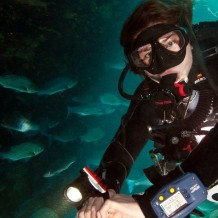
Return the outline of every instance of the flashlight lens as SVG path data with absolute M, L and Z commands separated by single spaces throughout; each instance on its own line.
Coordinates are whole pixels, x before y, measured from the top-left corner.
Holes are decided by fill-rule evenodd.
M 69 187 L 67 190 L 66 194 L 69 200 L 71 200 L 73 202 L 78 202 L 83 199 L 82 198 L 81 192 L 77 189 L 78 188 L 73 187 Z

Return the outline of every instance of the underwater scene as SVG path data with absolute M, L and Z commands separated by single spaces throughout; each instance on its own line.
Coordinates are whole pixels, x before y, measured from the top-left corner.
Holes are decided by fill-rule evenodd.
M 137 0 L 112 0 L 108 1 L 92 0 L 0 0 L 0 7 L 0 133 L 0 218 L 74 218 L 76 214 L 76 209 L 66 201 L 63 188 L 80 175 L 80 171 L 85 165 L 93 170 L 97 168 L 104 152 L 114 136 L 120 124 L 122 117 L 128 109 L 129 102 L 119 94 L 118 83 L 121 73 L 126 64 L 126 60 L 119 42 L 120 32 L 124 22 L 129 15 L 141 1 Z M 153 164 L 148 152 L 154 144 L 150 140 L 140 154 L 122 188 L 121 193 L 131 194 L 141 192 L 152 185 L 144 174 L 142 169 Z M 193 11 L 193 24 L 206 21 L 218 21 L 218 0 L 195 0 Z M 197 208 L 209 218 L 218 218 L 218 204 L 206 200 Z M 128 74 L 123 88 L 129 93 L 133 93 L 141 81 L 141 78 L 134 74 Z

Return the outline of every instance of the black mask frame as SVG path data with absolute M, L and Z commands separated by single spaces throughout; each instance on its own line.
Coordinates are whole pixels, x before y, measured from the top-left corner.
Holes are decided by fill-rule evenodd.
M 140 33 L 137 37 L 133 44 L 132 49 L 130 49 L 130 51 L 127 55 L 131 68 L 135 68 L 140 69 L 140 71 L 146 70 L 150 73 L 154 74 L 158 74 L 181 63 L 184 59 L 186 54 L 186 49 L 187 45 L 189 42 L 189 38 L 187 33 L 185 29 L 184 28 L 166 24 L 158 24 L 156 25 L 148 28 Z M 180 31 L 184 38 L 185 43 L 184 44 L 180 51 L 176 52 L 173 52 L 166 49 L 159 45 L 156 41 L 159 37 L 171 31 Z M 151 44 L 153 48 L 152 51 L 153 55 L 152 56 L 152 60 L 149 66 L 146 66 L 141 60 L 140 66 L 136 66 L 132 57 L 132 53 L 140 47 L 146 44 Z

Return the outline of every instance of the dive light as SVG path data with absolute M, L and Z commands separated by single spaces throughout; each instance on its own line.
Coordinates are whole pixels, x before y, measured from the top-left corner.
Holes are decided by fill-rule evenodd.
M 100 178 L 93 172 L 87 167 L 84 167 L 81 171 L 81 175 L 72 182 L 65 188 L 64 193 L 64 194 L 66 198 L 74 207 L 79 208 L 80 208 L 87 199 L 92 196 L 101 196 L 105 198 L 106 198 L 108 193 L 106 187 L 102 182 L 102 179 Z

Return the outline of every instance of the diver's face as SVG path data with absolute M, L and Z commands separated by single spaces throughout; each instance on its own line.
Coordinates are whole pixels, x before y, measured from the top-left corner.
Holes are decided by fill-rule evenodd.
M 149 77 L 157 81 L 159 81 L 164 75 L 173 74 L 177 74 L 177 78 L 176 82 L 184 80 L 186 82 L 188 78 L 188 74 L 192 64 L 192 54 L 188 36 L 187 32 L 184 28 L 164 23 L 159 23 L 150 26 L 142 31 L 136 38 L 133 45 L 131 50 L 128 55 L 129 60 L 131 64 L 145 72 Z
M 188 82 L 188 76 L 193 63 L 192 47 L 191 46 L 189 42 L 188 45 L 186 47 L 186 54 L 184 60 L 179 64 L 173 67 L 169 68 L 162 72 L 158 74 L 155 74 L 150 72 L 146 70 L 144 71 L 146 75 L 152 79 L 157 82 L 159 82 L 162 77 L 166 75 L 172 74 L 176 74 L 177 76 L 175 83 L 176 82 L 181 82 L 183 81 Z

